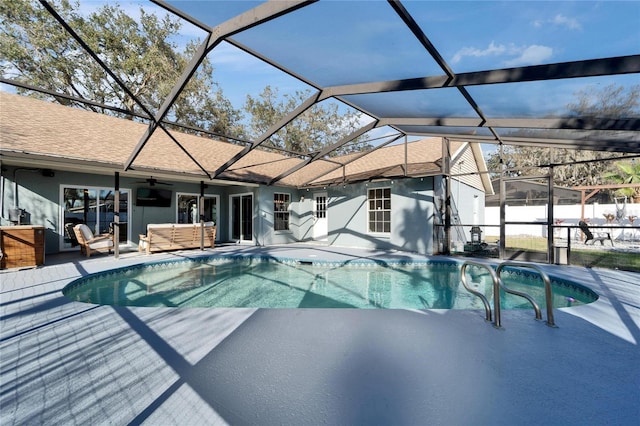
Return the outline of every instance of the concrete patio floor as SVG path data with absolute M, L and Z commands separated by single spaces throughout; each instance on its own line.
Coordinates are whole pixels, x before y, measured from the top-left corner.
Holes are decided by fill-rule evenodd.
M 47 257 L 46 267 L 1 271 L 0 416 L 1 425 L 47 424 L 250 425 L 580 425 L 591 424 L 636 425 L 640 415 L 640 274 L 610 270 L 544 265 L 548 273 L 586 284 L 601 297 L 592 304 L 555 310 L 556 329 L 534 320 L 532 311 L 503 311 L 501 330 L 484 321 L 484 311 L 429 310 L 283 309 L 197 309 L 112 307 L 71 302 L 60 291 L 70 281 L 87 274 L 146 261 L 204 254 L 199 251 L 144 256 L 126 252 L 117 260 L 110 256 L 83 258 L 74 253 Z M 297 245 L 272 247 L 220 247 L 203 253 L 245 252 L 297 258 L 351 259 L 355 257 L 412 258 L 413 254 Z

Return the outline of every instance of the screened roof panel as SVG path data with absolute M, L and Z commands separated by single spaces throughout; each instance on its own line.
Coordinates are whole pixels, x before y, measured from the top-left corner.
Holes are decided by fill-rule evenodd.
M 566 129 L 533 129 L 511 128 L 495 128 L 499 135 L 506 138 L 523 138 L 530 137 L 536 139 L 541 139 L 588 140 L 593 140 L 604 145 L 608 143 L 613 144 L 617 143 L 622 144 L 634 145 L 636 148 L 640 146 L 640 136 L 637 132 L 623 131 L 584 130 Z
M 593 103 L 600 101 L 592 96 L 609 85 L 615 85 L 629 91 L 633 85 L 640 85 L 640 79 L 637 74 L 630 74 L 555 80 L 470 86 L 467 89 L 487 117 L 541 117 L 579 115 L 576 105 L 582 99 Z
M 386 2 L 376 1 L 365 2 L 349 1 L 320 1 L 233 36 L 235 40 L 268 57 L 286 68 L 304 76 L 318 85 L 328 86 L 418 77 L 442 73 L 441 69 L 429 55 Z
M 402 131 L 410 134 L 423 135 L 441 135 L 446 136 L 461 135 L 463 138 L 467 136 L 480 136 L 489 138 L 493 138 L 491 131 L 485 127 L 473 127 L 469 126 L 465 127 L 453 126 L 430 126 L 408 125 L 396 126 Z
M 166 0 L 167 4 L 195 19 L 206 26 L 213 27 L 217 26 L 231 19 L 236 16 L 248 11 L 265 2 L 264 1 L 244 0 L 240 1 L 232 0 L 187 1 L 183 0 Z
M 638 31 L 640 20 L 640 2 L 634 1 L 501 1 L 405 1 L 404 5 L 447 62 L 456 73 L 589 59 L 637 54 L 640 46 Z
M 244 116 L 219 139 L 243 138 L 243 145 L 230 145 L 226 155 L 195 155 L 195 173 L 236 180 L 300 184 L 305 170 L 327 173 L 339 156 L 353 151 L 360 141 L 349 141 L 337 133 L 320 137 L 325 147 L 286 153 L 273 149 L 274 138 L 292 130 L 288 123 L 299 123 L 305 110 L 324 103 L 338 106 L 339 115 L 358 110 L 352 135 L 366 140 L 362 164 L 380 155 L 371 149 L 387 143 L 398 130 L 405 133 L 402 138 L 427 135 L 451 136 L 452 140 L 565 147 L 640 153 L 640 109 L 637 98 L 640 76 L 640 1 L 511 2 L 483 1 L 267 1 L 130 1 L 121 7 L 137 23 L 142 23 L 139 7 L 162 18 L 168 12 L 184 18 L 180 32 L 162 40 L 183 51 L 189 42 L 209 41 L 207 48 L 166 66 L 166 74 L 155 77 L 152 91 L 139 85 L 148 76 L 134 62 L 145 55 L 145 47 L 131 35 L 119 37 L 125 48 L 120 52 L 107 51 L 94 35 L 78 26 L 81 40 L 94 51 L 116 77 L 105 76 L 103 85 L 114 93 L 111 99 L 99 93 L 80 92 L 67 95 L 68 86 L 53 84 L 53 80 L 30 82 L 37 91 L 39 85 L 47 97 L 77 103 L 88 99 L 95 110 L 106 107 L 133 108 L 134 118 L 149 127 L 129 153 L 123 170 L 138 165 L 162 133 L 165 120 L 188 118 L 190 112 L 212 111 L 211 123 L 234 108 Z M 248 96 L 257 100 L 268 85 L 275 92 L 274 103 L 294 102 L 253 126 L 261 112 L 244 110 Z M 70 47 L 73 76 L 88 75 L 84 68 L 109 74 L 86 58 L 92 59 L 65 27 L 66 39 L 78 45 Z M 208 63 L 212 66 L 213 88 L 184 94 L 192 79 Z M 141 120 L 140 111 L 121 91 L 133 93 L 153 112 L 154 118 Z M 55 78 L 59 70 L 55 51 L 41 62 Z M 82 17 L 112 2 L 80 2 Z M 25 88 L 8 66 L 3 69 L 3 83 Z M 398 171 L 375 166 L 373 175 L 392 176 Z M 609 102 L 608 87 L 619 89 L 617 102 Z M 192 114 L 203 129 L 211 125 L 201 115 Z M 124 80 L 128 90 L 121 89 L 114 79 Z M 204 97 L 219 89 L 223 97 Z M 66 24 L 75 29 L 74 20 L 66 16 Z M 188 152 L 192 142 L 180 140 Z M 279 155 L 265 162 L 266 154 Z M 353 176 L 374 176 L 354 171 Z M 618 102 L 628 95 L 628 103 Z
M 446 117 L 451 116 L 470 117 L 477 116 L 477 114 L 456 88 L 443 88 L 441 89 L 415 90 L 411 91 L 375 93 L 343 96 L 346 101 L 362 107 L 368 112 L 380 117 Z
M 228 43 L 222 42 L 211 51 L 207 56 L 213 67 L 213 78 L 219 85 L 225 96 L 235 108 L 241 108 L 244 104 L 248 95 L 257 98 L 268 85 L 279 92 L 280 96 L 288 95 L 293 96 L 296 91 L 315 91 L 316 89 L 293 77 L 281 71 L 260 59 L 247 53 Z
M 153 113 L 158 109 L 178 81 L 194 49 L 207 34 L 202 30 L 150 2 L 129 3 L 122 6 L 116 3 L 81 0 L 78 11 L 85 20 L 89 20 L 93 23 L 87 26 L 75 21 L 68 22 L 70 29 L 77 34 L 93 53 L 109 70 L 109 75 L 100 86 L 91 88 L 92 94 L 105 103 L 112 104 L 119 102 L 130 108 L 134 103 L 134 110 L 139 113 L 146 113 L 145 108 Z M 98 62 L 85 55 L 82 59 L 76 57 L 76 66 L 86 63 L 103 73 L 107 74 Z M 109 19 L 105 19 L 103 14 L 99 20 L 92 15 L 107 7 L 110 11 Z M 145 32 L 154 33 L 156 27 L 159 31 L 154 34 L 156 44 L 151 44 L 147 38 Z M 164 72 L 155 72 L 160 68 Z M 82 74 L 76 70 L 76 76 Z M 170 22 L 162 19 L 168 18 Z

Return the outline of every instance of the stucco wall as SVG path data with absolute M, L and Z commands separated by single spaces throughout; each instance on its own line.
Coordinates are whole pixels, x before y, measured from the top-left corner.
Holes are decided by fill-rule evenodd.
M 44 226 L 46 230 L 45 243 L 46 253 L 56 253 L 60 251 L 60 235 L 64 235 L 62 212 L 60 201 L 61 186 L 76 186 L 114 188 L 114 176 L 55 171 L 52 177 L 43 176 L 41 169 L 31 169 L 21 168 L 14 174 L 15 168 L 9 167 L 3 170 L 2 189 L 2 225 L 10 225 L 8 210 L 14 207 L 16 187 L 15 180 L 18 184 L 17 207 L 25 210 L 29 217 L 28 224 Z M 139 178 L 120 177 L 120 186 L 122 190 L 131 189 L 131 198 L 129 202 L 129 235 L 131 246 L 137 246 L 138 235 L 146 233 L 146 223 L 176 222 L 176 196 L 177 192 L 200 193 L 200 184 L 174 182 L 172 186 L 162 187 L 172 190 L 172 201 L 170 207 L 147 207 L 137 206 L 135 202 L 135 188 L 148 185 L 141 183 Z M 205 195 L 219 195 L 221 204 L 220 213 L 222 218 L 225 212 L 228 198 L 223 187 L 210 187 L 205 190 Z M 218 231 L 226 234 L 226 222 L 220 220 Z
M 483 224 L 485 220 L 485 193 L 482 191 L 457 180 L 453 179 L 451 185 L 452 230 L 451 234 L 452 246 L 463 247 L 464 243 L 471 240 L 470 232 L 472 225 L 479 224 Z M 437 205 L 440 206 L 444 201 L 445 186 L 441 177 L 436 178 L 437 196 Z M 444 223 L 444 217 L 442 217 L 439 223 Z M 460 224 L 466 226 L 458 226 Z
M 257 210 L 254 219 L 254 233 L 256 236 L 256 244 L 263 245 L 284 244 L 298 241 L 300 232 L 298 208 L 300 195 L 298 190 L 294 188 L 272 187 L 262 186 L 257 192 Z M 289 194 L 290 200 L 289 215 L 289 230 L 274 231 L 274 193 Z
M 311 241 L 313 237 L 313 200 L 315 191 L 327 192 L 328 204 L 327 220 L 328 228 L 327 245 L 394 249 L 429 254 L 433 253 L 434 197 L 434 178 L 372 182 L 307 191 L 293 188 L 242 186 L 219 186 L 209 185 L 205 190 L 205 195 L 215 195 L 219 196 L 217 231 L 219 242 L 231 241 L 230 226 L 230 195 L 235 194 L 253 194 L 253 234 L 251 243 L 261 245 L 284 244 L 299 241 Z M 64 235 L 60 195 L 61 185 L 112 188 L 114 183 L 114 176 L 55 171 L 54 177 L 45 177 L 39 169 L 35 170 L 19 170 L 17 174 L 18 188 L 17 206 L 27 211 L 30 215 L 29 223 L 46 227 L 46 253 L 60 252 L 60 236 Z M 134 247 L 138 244 L 138 234 L 144 234 L 148 223 L 176 222 L 176 193 L 200 193 L 200 184 L 173 182 L 172 186 L 162 186 L 172 191 L 171 207 L 138 207 L 135 202 L 135 188 L 147 185 L 140 178 L 120 177 L 120 188 L 132 190 L 129 202 L 129 242 Z M 367 189 L 388 187 L 391 191 L 391 233 L 368 232 L 368 214 Z M 273 231 L 273 195 L 277 192 L 290 194 L 290 229 L 286 231 Z M 9 167 L 3 171 L 2 206 L 3 224 L 8 225 L 8 210 L 13 207 L 15 190 L 13 169 Z M 461 201 L 471 199 L 477 191 L 462 184 L 459 193 L 453 192 Z M 461 211 L 461 215 L 474 210 L 467 207 Z M 463 221 L 472 221 L 471 217 L 463 217 Z
M 433 178 L 398 180 L 349 185 L 345 187 L 332 187 L 327 190 L 329 199 L 328 224 L 328 240 L 330 244 L 340 246 L 353 246 L 369 248 L 394 249 L 423 253 L 431 253 L 433 245 Z M 386 188 L 391 188 L 391 234 L 373 233 L 368 231 L 368 217 L 367 190 L 373 188 Z

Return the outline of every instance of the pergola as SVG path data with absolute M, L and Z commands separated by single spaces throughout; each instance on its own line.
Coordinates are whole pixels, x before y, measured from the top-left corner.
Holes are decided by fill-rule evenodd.
M 268 183 L 272 184 L 318 161 L 331 161 L 330 154 L 362 135 L 387 135 L 362 155 L 406 137 L 440 136 L 444 138 L 442 174 L 451 176 L 448 141 L 461 141 L 488 144 L 595 150 L 640 155 L 640 116 L 577 115 L 567 108 L 565 94 L 590 87 L 614 84 L 627 89 L 640 82 L 640 30 L 625 26 L 601 28 L 595 24 L 581 31 L 601 34 L 602 43 L 580 44 L 580 38 L 559 42 L 561 52 L 535 63 L 510 66 L 495 66 L 477 69 L 459 60 L 459 52 L 481 55 L 467 50 L 481 36 L 468 28 L 484 28 L 499 43 L 499 30 L 510 23 L 494 21 L 487 2 L 473 3 L 474 13 L 451 13 L 456 2 L 377 1 L 358 2 L 342 1 L 194 2 L 153 0 L 149 6 L 158 7 L 178 17 L 198 35 L 199 47 L 159 109 L 151 111 L 114 72 L 118 65 L 107 63 L 58 12 L 52 3 L 40 0 L 41 4 L 137 105 L 131 113 L 149 124 L 121 171 L 135 170 L 135 160 L 155 132 L 169 132 L 170 119 L 172 107 L 204 59 L 209 58 L 215 67 L 224 65 L 216 55 L 220 48 L 232 49 L 288 77 L 300 87 L 310 90 L 311 95 L 286 115 L 276 120 L 266 132 L 254 140 L 242 141 L 244 148 L 213 171 L 200 166 L 203 181 L 215 179 L 255 149 L 262 149 L 269 139 L 315 105 L 326 101 L 338 104 L 340 109 L 361 113 L 361 127 L 343 139 L 327 141 L 324 148 L 313 152 L 288 152 L 298 162 Z M 121 108 L 36 87 L 3 76 L 2 83 L 108 108 Z M 624 11 L 637 5 L 605 2 L 599 7 L 628 21 Z M 526 6 L 512 1 L 502 6 L 516 13 Z M 626 44 L 612 42 L 618 39 L 628 40 Z

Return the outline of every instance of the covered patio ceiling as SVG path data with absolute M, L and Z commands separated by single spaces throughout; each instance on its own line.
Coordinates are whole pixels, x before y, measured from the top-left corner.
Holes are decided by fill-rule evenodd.
M 319 160 L 329 160 L 331 153 L 361 136 L 377 141 L 370 150 L 413 137 L 441 136 L 455 141 L 592 150 L 640 154 L 640 113 L 622 116 L 607 113 L 578 115 L 569 106 L 578 91 L 584 93 L 611 85 L 627 90 L 640 83 L 640 4 L 636 2 L 545 2 L 544 8 L 534 2 L 468 2 L 464 7 L 458 1 L 304 1 L 232 2 L 170 1 L 134 2 L 142 7 L 175 15 L 184 22 L 184 37 L 199 41 L 199 48 L 160 108 L 152 112 L 118 77 L 118 64 L 107 64 L 59 14 L 52 3 L 43 0 L 39 2 L 100 65 L 115 83 L 137 102 L 134 115 L 149 125 L 124 165 L 124 171 L 135 169 L 135 160 L 157 130 L 169 133 L 172 111 L 175 102 L 204 59 L 211 60 L 225 93 L 236 93 L 239 79 L 246 88 L 275 86 L 284 91 L 307 90 L 311 95 L 254 140 L 239 141 L 245 146 L 213 171 L 202 167 L 202 175 L 214 180 L 252 151 L 264 147 L 264 143 L 314 105 L 330 101 L 342 111 L 360 112 L 360 127 L 347 137 L 326 142 L 326 148 L 313 152 L 286 152 L 298 162 L 273 180 L 271 185 Z M 517 40 L 505 39 L 506 28 L 513 30 L 525 21 L 540 28 Z M 47 87 L 34 87 L 3 77 L 3 83 L 47 93 Z M 111 108 L 122 108 L 58 93 L 56 95 Z M 499 21 L 494 8 L 513 17 L 511 22 Z M 233 61 L 241 61 L 242 71 L 228 64 Z M 180 144 L 179 136 L 173 131 L 170 137 Z M 224 77 L 236 73 L 236 81 Z M 233 140 L 235 135 L 218 135 Z

